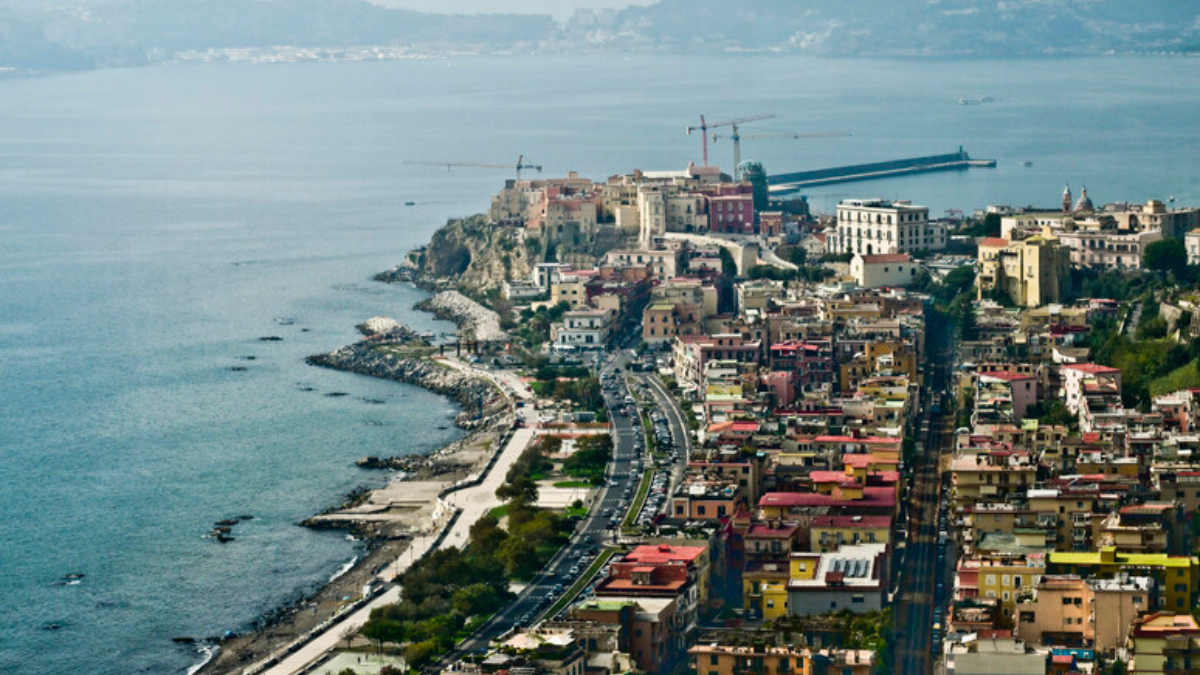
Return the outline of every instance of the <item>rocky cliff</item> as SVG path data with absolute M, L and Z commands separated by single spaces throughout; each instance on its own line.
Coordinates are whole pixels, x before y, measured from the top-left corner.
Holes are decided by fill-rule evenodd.
M 503 281 L 528 278 L 536 261 L 533 254 L 521 239 L 519 230 L 509 227 L 499 227 L 489 223 L 486 217 L 478 215 L 459 220 L 452 220 L 434 234 L 420 261 L 422 271 L 434 277 L 449 279 L 460 288 L 472 291 L 483 291 L 498 288 Z

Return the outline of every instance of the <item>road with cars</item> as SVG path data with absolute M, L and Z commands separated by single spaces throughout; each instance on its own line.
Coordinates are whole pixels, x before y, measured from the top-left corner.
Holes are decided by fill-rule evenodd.
M 607 481 L 594 498 L 587 515 L 579 523 L 570 540 L 540 573 L 525 586 L 514 601 L 459 646 L 454 658 L 484 651 L 489 643 L 514 627 L 530 625 L 540 619 L 556 600 L 574 584 L 604 546 L 612 543 L 637 490 L 642 475 L 644 444 L 640 422 L 635 410 L 624 414 L 630 394 L 617 372 L 625 368 L 633 357 L 627 350 L 620 350 L 605 361 L 599 371 L 604 387 L 614 445 L 613 461 L 609 465 Z M 602 569 L 596 576 L 602 579 L 607 571 Z
M 913 480 L 908 510 L 907 542 L 901 571 L 900 596 L 894 618 L 898 639 L 894 662 L 898 674 L 931 673 L 941 648 L 946 621 L 945 610 L 952 594 L 952 569 L 954 557 L 949 528 L 948 491 L 944 489 L 940 464 L 943 450 L 948 448 L 953 426 L 953 411 L 946 409 L 951 373 L 949 344 L 934 345 L 934 358 L 925 366 L 924 403 L 918 423 L 918 453 L 911 468 Z

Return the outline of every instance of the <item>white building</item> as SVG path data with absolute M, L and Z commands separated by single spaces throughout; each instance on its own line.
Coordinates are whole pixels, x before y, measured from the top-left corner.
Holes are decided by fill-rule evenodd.
M 606 309 L 572 310 L 563 314 L 563 323 L 555 324 L 552 329 L 552 341 L 556 349 L 581 349 L 586 350 L 603 349 L 608 339 L 613 319 L 613 312 Z
M 857 253 L 867 255 L 894 253 L 908 253 L 924 250 L 940 250 L 946 248 L 947 238 L 945 225 L 928 222 L 928 207 L 912 205 L 909 201 L 874 200 L 843 200 L 838 204 L 836 229 L 828 236 L 827 245 L 830 253 Z
M 1188 264 L 1200 264 L 1200 228 L 1192 230 L 1185 235 L 1185 241 L 1188 259 Z
M 921 267 L 908 253 L 891 253 L 879 255 L 868 255 L 856 254 L 850 264 L 850 272 L 858 285 L 864 288 L 906 286 L 914 281 Z

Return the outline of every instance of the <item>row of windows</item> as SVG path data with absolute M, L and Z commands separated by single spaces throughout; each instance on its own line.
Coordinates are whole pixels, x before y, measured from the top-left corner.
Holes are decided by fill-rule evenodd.
M 839 213 L 841 222 L 862 222 L 880 224 L 894 224 L 892 215 L 876 214 L 857 212 L 842 211 Z M 917 222 L 925 220 L 924 213 L 901 213 L 897 214 L 898 222 Z

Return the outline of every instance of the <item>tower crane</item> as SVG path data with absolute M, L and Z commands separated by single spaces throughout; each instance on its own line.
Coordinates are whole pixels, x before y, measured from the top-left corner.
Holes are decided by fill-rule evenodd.
M 762 115 L 742 118 L 714 123 L 707 123 L 704 114 L 700 116 L 700 126 L 689 126 L 685 129 L 689 136 L 695 131 L 699 131 L 702 139 L 702 149 L 703 165 L 708 167 L 708 130 L 716 128 L 765 120 L 775 118 L 774 114 Z
M 431 166 L 445 166 L 448 172 L 453 167 L 468 168 L 505 169 L 511 170 L 515 168 L 516 180 L 520 182 L 522 170 L 531 169 L 540 173 L 544 169 L 542 165 L 527 163 L 522 153 L 518 158 L 515 164 L 480 163 L 457 161 L 432 161 L 414 160 L 406 161 L 405 164 Z
M 793 139 L 847 137 L 852 135 L 846 132 L 824 132 L 810 133 L 788 132 L 775 132 L 752 134 L 742 136 L 739 132 L 738 124 L 730 124 L 731 133 L 726 136 L 733 141 L 734 149 L 734 181 L 740 180 L 740 170 L 741 160 L 740 143 L 742 138 L 753 139 L 766 139 L 770 138 L 783 139 Z M 715 143 L 723 136 L 714 133 L 711 140 Z

